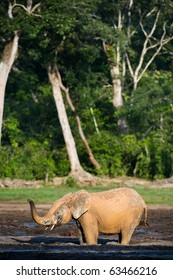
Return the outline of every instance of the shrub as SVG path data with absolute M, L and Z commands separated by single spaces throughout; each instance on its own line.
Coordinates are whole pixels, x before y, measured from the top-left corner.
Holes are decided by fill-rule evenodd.
M 98 161 L 101 166 L 101 170 L 98 171 L 99 173 L 100 174 L 112 177 L 115 177 L 119 175 L 125 175 L 127 171 L 127 167 L 123 164 L 122 159 L 122 153 L 121 144 L 118 138 L 113 135 L 112 134 L 105 131 L 101 131 L 101 136 L 96 135 L 96 134 L 92 136 L 92 139 L 90 139 L 90 144 L 95 157 Z
M 20 178 L 28 180 L 37 179 L 45 179 L 46 176 L 52 177 L 55 175 L 56 167 L 55 163 L 49 151 L 44 148 L 40 143 L 34 141 L 27 143 L 22 147 L 16 147 L 18 148 L 10 147 L 1 147 L 0 152 L 0 177 Z

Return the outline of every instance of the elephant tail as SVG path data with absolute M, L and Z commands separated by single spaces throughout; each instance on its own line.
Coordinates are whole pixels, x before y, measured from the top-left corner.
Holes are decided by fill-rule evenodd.
M 144 209 L 144 220 L 140 222 L 139 226 L 140 225 L 143 225 L 147 227 L 148 226 L 149 226 L 148 222 L 147 221 L 147 207 L 145 204 Z
M 146 227 L 150 225 L 148 223 L 147 220 L 147 206 L 145 204 L 144 211 L 144 224 Z

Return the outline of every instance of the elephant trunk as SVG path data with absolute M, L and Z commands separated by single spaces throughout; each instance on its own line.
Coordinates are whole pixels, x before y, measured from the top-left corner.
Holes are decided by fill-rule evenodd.
M 28 201 L 30 205 L 31 213 L 32 217 L 36 223 L 40 225 L 44 225 L 47 226 L 51 224 L 51 220 L 46 217 L 46 215 L 42 217 L 39 216 L 36 210 L 36 208 L 34 202 L 32 200 L 28 199 Z

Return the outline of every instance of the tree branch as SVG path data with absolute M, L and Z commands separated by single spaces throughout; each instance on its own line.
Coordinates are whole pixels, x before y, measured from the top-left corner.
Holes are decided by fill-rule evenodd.
M 8 12 L 8 16 L 11 20 L 13 18 L 13 14 L 12 13 L 13 7 L 11 3 L 9 3 L 8 11 L 7 14 Z
M 126 60 L 130 73 L 133 79 L 134 75 L 134 72 L 132 68 L 131 63 L 129 58 L 128 53 L 125 53 L 125 56 Z
M 31 12 L 33 1 L 31 0 L 27 0 L 27 10 L 29 11 L 30 10 Z
M 128 21 L 127 34 L 129 39 L 132 35 L 133 33 L 134 35 L 134 30 L 131 34 L 131 29 L 130 31 L 131 27 L 131 9 L 133 4 L 133 0 L 130 0 L 128 10 Z
M 166 22 L 164 22 L 163 27 L 163 33 L 159 43 L 156 45 L 160 45 L 159 46 L 156 51 L 152 56 L 151 58 L 146 65 L 141 73 L 138 77 L 138 83 L 139 81 L 142 77 L 155 58 L 160 52 L 163 46 L 173 39 L 173 36 L 170 37 L 166 39 L 164 39 L 166 35 Z
M 147 13 L 146 17 L 148 17 L 156 11 L 156 7 L 154 7 L 151 11 Z
M 41 17 L 42 16 L 38 14 L 34 14 L 34 12 L 41 4 L 41 2 L 37 3 L 32 9 L 32 0 L 28 0 L 27 2 L 27 6 L 25 6 L 21 4 L 16 3 L 16 1 L 14 0 L 13 4 L 10 3 L 12 2 L 9 3 L 8 14 L 9 18 L 13 18 L 13 9 L 17 7 L 19 7 L 23 9 L 25 11 L 30 15 L 32 14 L 32 15 Z
M 38 3 L 31 9 L 31 13 L 33 13 L 37 8 L 41 6 L 41 2 L 39 3 Z
M 160 13 L 160 11 L 158 11 L 156 15 L 155 22 L 154 20 L 153 26 L 149 34 L 147 34 L 147 33 L 144 29 L 144 27 L 142 23 L 142 19 L 140 22 L 140 25 L 143 32 L 146 38 L 144 42 L 143 48 L 141 54 L 138 65 L 136 68 L 134 75 L 134 76 L 137 82 L 138 80 L 139 82 L 139 71 L 141 70 L 144 60 L 144 58 L 148 50 L 147 47 L 149 40 L 152 36 L 156 28 Z
M 15 3 L 15 4 L 12 5 L 12 10 L 16 7 L 20 7 L 26 11 L 27 12 L 29 11 L 27 9 L 24 5 Z

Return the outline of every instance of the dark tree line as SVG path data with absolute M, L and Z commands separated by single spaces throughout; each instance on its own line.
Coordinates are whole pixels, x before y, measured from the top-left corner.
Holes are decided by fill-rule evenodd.
M 120 175 L 137 176 L 151 179 L 168 177 L 172 176 L 173 162 L 173 135 L 172 131 L 173 97 L 172 69 L 173 37 L 172 9 L 173 5 L 171 1 L 125 1 L 92 0 L 81 1 L 77 0 L 67 1 L 42 1 L 12 0 L 0 6 L 0 50 L 1 54 L 0 71 L 0 110 L 1 120 L 0 177 L 6 177 L 30 179 L 42 179 L 57 176 L 65 176 L 71 172 L 77 176 L 86 177 L 92 174 L 113 177 Z M 64 111 L 68 119 L 65 125 Z

